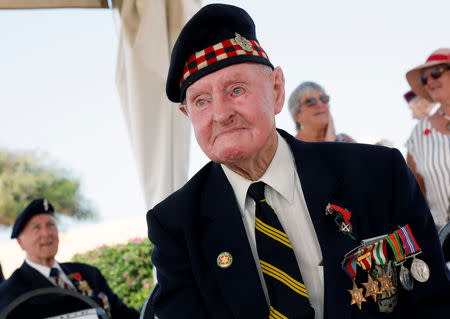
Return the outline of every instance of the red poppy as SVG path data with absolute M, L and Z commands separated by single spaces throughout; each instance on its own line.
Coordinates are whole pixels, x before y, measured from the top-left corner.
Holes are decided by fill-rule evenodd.
M 431 133 L 431 130 L 427 128 L 428 129 L 425 129 L 423 133 L 425 134 L 423 135 L 427 135 Z
M 80 273 L 77 272 L 73 274 L 73 278 L 78 281 L 81 281 L 82 279 L 82 277 Z

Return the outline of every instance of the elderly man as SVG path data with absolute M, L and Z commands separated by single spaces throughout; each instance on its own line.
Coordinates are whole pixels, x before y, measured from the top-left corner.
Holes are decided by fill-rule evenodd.
M 212 161 L 200 170 L 187 184 L 149 211 L 147 215 L 149 238 L 155 245 L 152 260 L 157 270 L 159 285 L 154 294 L 153 303 L 155 313 L 160 319 L 175 318 L 342 318 L 419 317 L 442 318 L 448 315 L 450 307 L 448 301 L 449 285 L 435 228 L 422 194 L 398 150 L 367 145 L 335 143 L 310 143 L 299 141 L 284 131 L 276 129 L 275 117 L 282 109 L 285 97 L 283 71 L 273 67 L 256 37 L 253 21 L 245 11 L 235 6 L 214 4 L 204 7 L 185 25 L 173 49 L 167 82 L 166 92 L 171 101 L 181 103 L 179 108 L 191 120 L 197 141 L 204 152 Z M 402 246 L 406 239 L 415 238 L 414 245 L 404 252 Z M 401 267 L 402 283 L 397 279 Z
M 17 242 L 26 253 L 26 258 L 22 266 L 13 273 L 10 278 L 0 285 L 0 315 L 7 306 L 18 297 L 32 290 L 43 288 L 59 287 L 72 290 L 89 297 L 103 308 L 113 318 L 139 318 L 139 313 L 134 309 L 126 307 L 116 295 L 112 292 L 105 279 L 97 268 L 85 264 L 75 263 L 59 263 L 55 261 L 59 242 L 57 225 L 54 216 L 54 208 L 47 199 L 36 199 L 31 202 L 21 213 L 16 220 L 13 227 L 11 238 L 17 238 Z M 50 315 L 66 313 L 91 307 L 77 300 L 65 298 L 55 298 L 43 296 L 26 304 L 26 306 L 19 307 L 7 318 L 43 318 Z

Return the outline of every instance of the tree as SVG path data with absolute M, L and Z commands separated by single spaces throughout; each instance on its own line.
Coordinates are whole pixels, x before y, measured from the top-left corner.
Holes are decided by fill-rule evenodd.
M 33 199 L 40 198 L 47 198 L 55 208 L 55 212 L 66 215 L 71 216 L 77 219 L 84 219 L 96 217 L 96 213 L 92 210 L 90 202 L 83 197 L 80 192 L 80 183 L 79 179 L 72 177 L 68 171 L 51 164 L 46 154 L 34 152 L 12 152 L 5 150 L 0 150 L 0 225 L 11 225 L 20 213 Z

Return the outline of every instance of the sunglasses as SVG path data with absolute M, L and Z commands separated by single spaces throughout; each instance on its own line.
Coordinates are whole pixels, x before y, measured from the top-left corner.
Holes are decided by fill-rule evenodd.
M 316 105 L 318 101 L 317 102 L 317 98 L 309 98 L 299 105 L 305 105 L 310 107 Z M 324 95 L 319 96 L 319 100 L 323 103 L 328 103 L 330 99 L 330 97 L 329 96 L 324 94 Z
M 436 68 L 433 69 L 429 74 L 433 79 L 437 79 L 441 77 L 441 76 L 445 71 L 450 70 L 450 65 L 446 65 L 448 66 L 443 66 Z M 420 83 L 425 86 L 426 85 L 428 80 L 428 76 L 427 74 L 423 74 L 420 78 Z

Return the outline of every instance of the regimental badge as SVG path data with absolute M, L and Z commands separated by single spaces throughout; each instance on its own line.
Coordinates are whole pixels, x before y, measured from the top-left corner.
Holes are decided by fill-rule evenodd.
M 45 199 L 43 201 L 44 210 L 47 211 L 48 211 L 48 207 L 49 209 L 48 205 L 48 201 L 49 200 Z
M 228 252 L 223 252 L 219 254 L 217 258 L 217 265 L 221 268 L 226 268 L 230 267 L 233 261 L 232 255 Z
M 352 239 L 356 239 L 352 236 L 353 228 L 351 222 L 350 224 L 351 213 L 350 211 L 341 207 L 329 203 L 326 207 L 325 210 L 325 214 L 328 215 L 335 215 L 335 222 L 338 226 L 339 231 L 350 236 Z
M 253 48 L 251 42 L 236 32 L 235 35 L 234 41 L 235 39 L 235 41 L 244 51 L 251 52 L 253 51 Z

